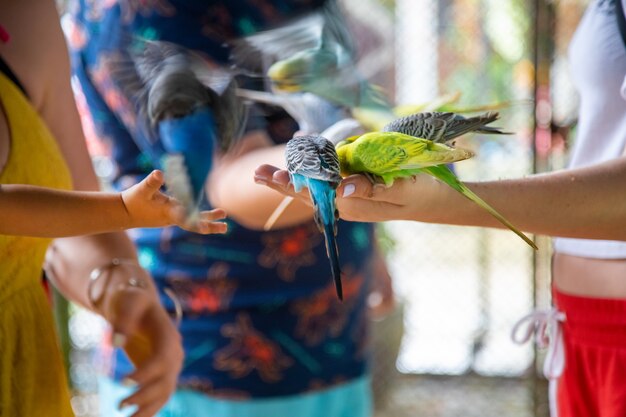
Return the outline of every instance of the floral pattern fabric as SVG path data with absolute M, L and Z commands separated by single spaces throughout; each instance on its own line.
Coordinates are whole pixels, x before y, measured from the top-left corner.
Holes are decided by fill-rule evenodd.
M 344 303 L 337 299 L 322 236 L 313 223 L 269 232 L 255 232 L 231 222 L 227 236 L 197 235 L 175 228 L 133 230 L 129 233 L 138 246 L 140 261 L 152 274 L 161 292 L 164 305 L 173 313 L 174 303 L 164 290 L 172 291 L 182 306 L 183 316 L 180 325 L 186 356 L 179 386 L 217 397 L 242 399 L 291 395 L 336 385 L 362 376 L 366 370 L 366 301 L 370 279 L 367 266 L 371 255 L 372 226 L 364 224 L 340 222 L 338 240 L 345 292 Z M 97 137 L 96 148 L 113 162 L 115 186 L 124 188 L 136 182 L 153 168 L 154 152 L 159 145 L 142 138 L 131 104 L 122 90 L 111 79 L 111 70 L 129 35 L 174 42 L 202 52 L 217 63 L 226 64 L 229 54 L 226 41 L 270 27 L 320 6 L 323 0 L 204 0 L 79 0 L 72 5 L 68 37 L 73 60 L 73 70 L 82 96 L 78 100 L 90 114 L 87 132 Z M 271 116 L 262 122 L 277 141 L 286 140 L 295 130 L 293 120 Z M 126 374 L 131 366 L 121 352 L 116 352 L 113 371 L 116 377 Z

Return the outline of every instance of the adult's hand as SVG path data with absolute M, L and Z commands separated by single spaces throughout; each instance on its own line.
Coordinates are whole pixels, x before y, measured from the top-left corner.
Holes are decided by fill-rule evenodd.
M 373 222 L 392 220 L 421 220 L 421 213 L 428 214 L 429 202 L 434 197 L 433 193 L 437 193 L 441 191 L 440 183 L 426 175 L 419 175 L 415 178 L 401 179 L 395 181 L 393 186 L 388 188 L 381 184 L 374 185 L 364 175 L 353 175 L 343 179 L 337 190 L 337 205 L 341 218 L 352 221 Z M 265 185 L 283 194 L 311 204 L 308 189 L 296 194 L 289 180 L 288 172 L 271 165 L 262 165 L 255 170 L 255 180 L 257 184 Z
M 108 283 L 102 305 L 98 309 L 112 327 L 113 335 L 113 346 L 124 349 L 135 366 L 135 370 L 126 376 L 124 383 L 136 386 L 136 391 L 121 402 L 120 407 L 135 405 L 138 409 L 131 417 L 147 417 L 155 415 L 164 405 L 175 390 L 178 376 L 182 366 L 184 356 L 181 338 L 170 317 L 160 304 L 155 290 L 147 272 L 138 266 L 128 265 L 120 265 L 111 269 L 111 276 Z

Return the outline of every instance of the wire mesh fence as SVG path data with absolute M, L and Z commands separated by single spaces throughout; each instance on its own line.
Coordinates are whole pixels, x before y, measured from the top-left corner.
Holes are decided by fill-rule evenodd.
M 393 243 L 386 256 L 398 298 L 397 310 L 372 320 L 372 366 L 378 416 L 547 416 L 547 385 L 537 369 L 539 358 L 533 345 L 515 346 L 509 337 L 514 323 L 533 308 L 549 306 L 549 239 L 539 238 L 540 251 L 536 253 L 509 231 L 392 221 L 383 226 L 385 236 Z M 588 1 L 580 0 L 545 1 L 505 0 L 341 0 L 359 51 L 359 70 L 387 93 L 395 104 L 423 104 L 447 98 L 449 106 L 458 109 L 502 103 L 498 125 L 513 134 L 497 137 L 477 135 L 459 140 L 458 145 L 474 150 L 477 156 L 454 166 L 460 179 L 473 181 L 520 177 L 538 171 L 563 167 L 567 152 L 567 144 L 575 130 L 577 98 L 569 80 L 567 65 L 567 45 Z M 69 325 L 72 347 L 70 374 L 78 395 L 72 400 L 77 416 L 96 416 L 97 399 L 92 356 L 105 324 L 90 314 L 74 308 Z M 100 170 L 107 170 L 106 164 L 96 158 Z

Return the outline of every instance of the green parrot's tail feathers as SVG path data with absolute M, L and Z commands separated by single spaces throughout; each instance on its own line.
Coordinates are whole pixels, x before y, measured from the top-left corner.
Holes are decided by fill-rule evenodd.
M 535 243 L 529 238 L 521 232 L 493 208 L 489 205 L 460 181 L 445 165 L 444 165 L 425 168 L 424 171 L 447 184 L 480 206 L 487 211 L 499 221 L 525 241 L 531 247 L 536 250 L 538 249 Z

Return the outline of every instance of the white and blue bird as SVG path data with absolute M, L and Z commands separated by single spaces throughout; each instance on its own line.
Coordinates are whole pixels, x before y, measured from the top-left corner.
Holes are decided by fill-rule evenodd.
M 242 100 L 236 96 L 237 85 L 234 73 L 211 63 L 199 53 L 172 42 L 148 40 L 128 37 L 128 49 L 111 57 L 111 78 L 133 105 L 138 128 L 133 130 L 135 140 L 141 149 L 151 157 L 152 164 L 163 169 L 167 191 L 182 203 L 190 218 L 197 216 L 205 191 L 206 180 L 213 166 L 214 155 L 219 151 L 225 152 L 242 136 L 247 117 L 247 109 Z
M 337 231 L 337 220 L 339 216 L 335 203 L 336 189 L 341 181 L 338 156 L 333 143 L 324 137 L 317 135 L 307 135 L 293 137 L 286 145 L 286 155 L 287 167 L 291 181 L 296 192 L 301 191 L 304 187 L 308 188 L 315 212 L 314 219 L 320 231 L 324 234 L 327 253 L 330 261 L 332 274 L 339 299 L 343 300 L 341 276 L 336 239 Z

